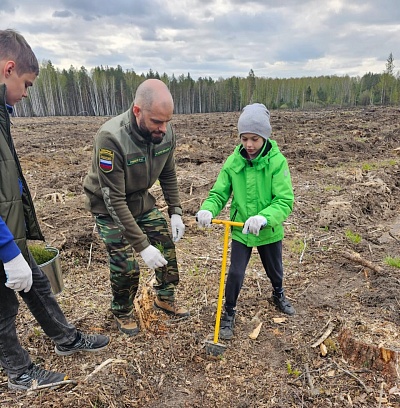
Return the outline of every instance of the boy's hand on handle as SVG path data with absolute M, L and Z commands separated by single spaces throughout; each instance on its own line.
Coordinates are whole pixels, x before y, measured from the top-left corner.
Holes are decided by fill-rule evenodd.
M 243 234 L 247 234 L 250 233 L 255 235 L 258 236 L 261 229 L 267 225 L 267 221 L 265 217 L 258 215 L 248 218 L 244 225 L 242 232 Z
M 20 254 L 14 258 L 10 261 L 4 263 L 4 268 L 7 279 L 5 286 L 13 290 L 20 291 L 28 292 L 31 288 L 32 284 L 32 271 L 22 254 Z
M 158 249 L 151 245 L 146 248 L 140 252 L 140 254 L 143 260 L 150 269 L 154 269 L 163 267 L 164 266 L 168 264 L 167 260 L 166 260 Z
M 196 217 L 198 224 L 199 227 L 207 227 L 211 226 L 213 216 L 211 212 L 207 210 L 201 210 L 197 213 Z
M 184 234 L 185 230 L 185 226 L 180 215 L 174 213 L 171 217 L 171 225 L 173 241 L 176 242 L 180 240 Z

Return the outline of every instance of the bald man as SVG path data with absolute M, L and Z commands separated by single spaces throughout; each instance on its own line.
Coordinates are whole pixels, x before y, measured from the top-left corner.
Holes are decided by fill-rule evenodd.
M 172 96 L 168 88 L 162 81 L 155 79 L 147 79 L 137 89 L 134 101 L 129 110 L 122 114 L 107 121 L 99 130 L 94 139 L 94 149 L 91 168 L 84 181 L 84 189 L 87 197 L 85 206 L 94 216 L 98 231 L 108 251 L 112 294 L 111 309 L 118 328 L 123 333 L 133 336 L 139 332 L 133 303 L 138 287 L 140 274 L 139 267 L 135 254 L 139 254 L 148 267 L 155 270 L 156 281 L 154 285 L 156 296 L 154 307 L 168 314 L 182 318 L 189 317 L 189 311 L 182 307 L 178 307 L 175 298 L 175 289 L 179 281 L 179 275 L 174 244 L 183 236 L 185 228 L 181 218 L 182 213 L 175 167 L 174 152 L 176 145 L 176 139 L 170 123 L 173 115 L 174 105 Z M 148 190 L 159 180 L 167 204 L 171 227 L 171 235 L 165 217 L 155 206 L 156 200 Z

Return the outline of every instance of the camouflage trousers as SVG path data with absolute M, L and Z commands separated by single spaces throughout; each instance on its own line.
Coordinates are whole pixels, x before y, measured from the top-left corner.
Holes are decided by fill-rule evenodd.
M 138 289 L 139 283 L 140 273 L 138 261 L 135 257 L 133 248 L 124 237 L 121 231 L 109 215 L 100 214 L 95 217 L 96 226 L 100 236 L 105 244 L 109 258 L 110 278 L 112 293 L 111 310 L 114 315 L 119 316 L 129 314 L 134 308 L 133 302 Z M 162 249 L 163 255 L 168 262 L 166 266 L 155 269 L 156 282 L 153 286 L 159 298 L 165 300 L 174 300 L 174 293 L 175 287 L 179 282 L 179 274 L 177 264 L 175 246 L 169 231 L 166 219 L 160 211 L 155 208 L 135 218 L 136 222 L 142 230 L 147 236 L 152 245 Z

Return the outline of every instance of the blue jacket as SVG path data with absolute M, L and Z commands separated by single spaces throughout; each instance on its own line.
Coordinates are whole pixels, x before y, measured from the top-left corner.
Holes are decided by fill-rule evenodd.
M 263 245 L 280 241 L 284 236 L 283 223 L 292 212 L 294 200 L 294 195 L 287 160 L 278 148 L 276 141 L 269 139 L 264 145 L 258 157 L 252 160 L 247 159 L 242 145 L 238 145 L 233 152 L 227 159 L 222 168 L 214 185 L 210 191 L 208 197 L 201 206 L 201 210 L 210 210 L 215 219 L 231 198 L 230 221 L 244 222 L 251 216 L 260 215 L 265 217 L 268 225 L 260 231 L 259 236 L 252 234 L 243 234 L 241 227 L 232 227 L 232 238 L 250 247 Z

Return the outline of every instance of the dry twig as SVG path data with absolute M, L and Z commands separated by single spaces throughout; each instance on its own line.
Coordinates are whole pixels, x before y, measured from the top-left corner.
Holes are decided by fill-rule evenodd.
M 61 204 L 62 203 L 64 202 L 63 195 L 61 193 L 55 192 L 56 193 L 52 193 L 44 195 L 45 200 L 46 199 L 51 199 L 55 204 L 58 200 Z
M 314 387 L 313 380 L 309 370 L 308 364 L 306 362 L 305 367 L 306 377 L 310 388 L 311 394 L 312 395 L 314 396 L 319 394 L 319 390 L 318 389 Z
M 318 340 L 311 345 L 311 347 L 315 348 L 315 347 L 319 346 L 322 342 L 328 338 L 334 329 L 335 328 L 335 324 L 333 322 L 329 322 L 328 326 L 326 330 Z
M 369 394 L 373 392 L 373 389 L 369 387 L 366 386 L 362 380 L 355 375 L 349 371 L 344 369 L 341 367 L 335 362 L 334 363 L 338 369 L 342 371 L 356 380 L 364 389 L 367 394 Z
M 110 364 L 125 364 L 128 362 L 125 360 L 111 358 L 106 360 L 98 366 L 88 375 L 87 375 L 83 381 L 84 382 L 85 382 L 96 374 L 100 371 L 105 367 Z
M 43 221 L 41 222 L 49 228 L 54 229 L 55 227 L 54 226 L 47 223 L 42 220 Z
M 387 384 L 384 382 L 381 383 L 381 384 L 379 396 L 379 403 L 378 408 L 381 408 L 383 393 L 384 386 Z
M 36 381 L 35 383 L 35 380 L 31 387 L 27 391 L 28 394 L 35 391 L 38 391 L 49 388 L 55 388 L 69 384 L 73 384 L 76 385 L 78 381 L 74 380 L 63 380 L 65 381 L 62 381 L 46 384 L 38 386 Z
M 300 256 L 299 262 L 301 265 L 303 257 L 307 246 L 306 235 L 304 238 L 304 246 L 302 252 Z
M 90 246 L 89 255 L 88 264 L 86 269 L 88 270 L 90 267 L 91 263 L 92 251 L 93 247 L 93 243 L 91 243 Z
M 389 231 L 389 236 L 393 238 L 395 241 L 400 242 L 400 240 L 390 232 Z

